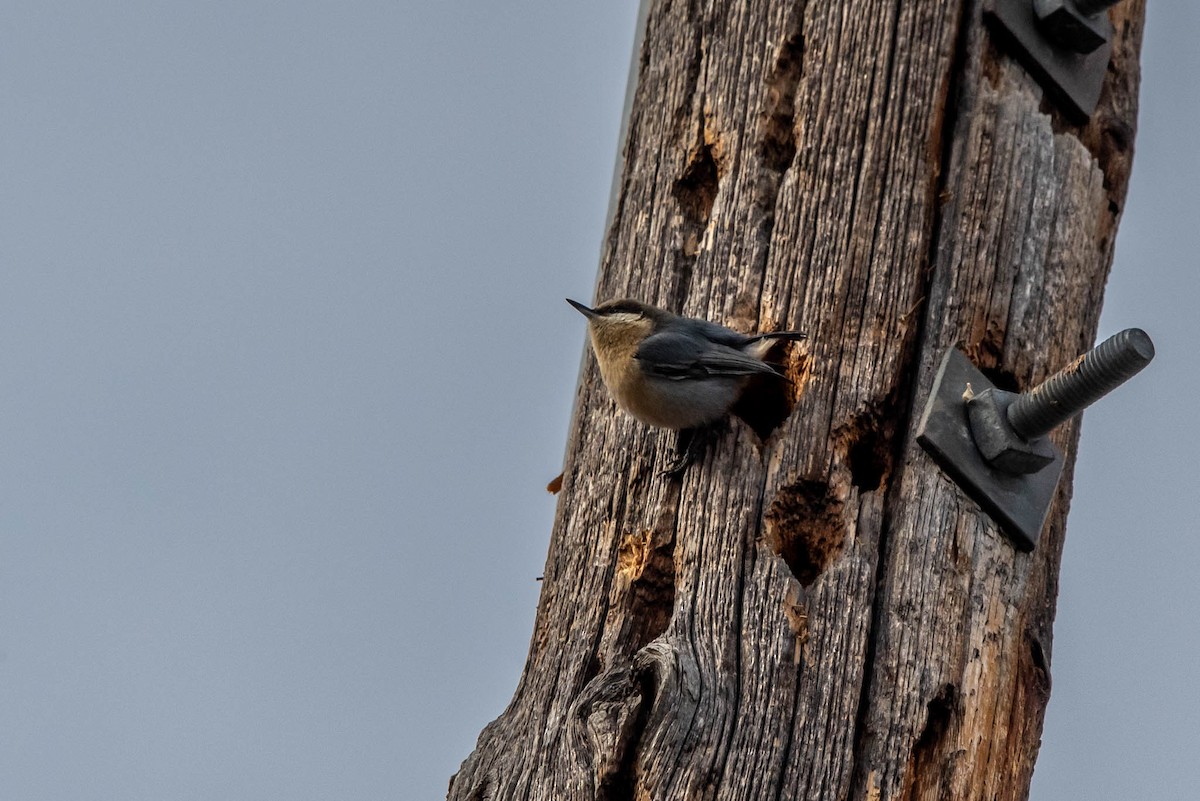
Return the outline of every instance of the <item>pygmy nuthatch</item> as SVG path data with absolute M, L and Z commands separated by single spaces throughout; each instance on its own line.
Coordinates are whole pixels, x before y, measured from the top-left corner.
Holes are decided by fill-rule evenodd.
M 622 409 L 647 425 L 681 431 L 701 428 L 725 417 L 741 396 L 753 375 L 783 376 L 777 368 L 761 360 L 776 340 L 803 340 L 806 334 L 790 331 L 745 335 L 706 320 L 679 316 L 637 300 L 625 299 L 606 302 L 593 309 L 568 298 L 568 302 L 588 318 L 590 338 L 604 382 Z M 678 465 L 668 472 L 678 472 Z

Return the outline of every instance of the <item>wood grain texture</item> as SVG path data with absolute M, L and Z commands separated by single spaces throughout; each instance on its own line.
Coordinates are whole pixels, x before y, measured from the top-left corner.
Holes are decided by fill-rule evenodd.
M 669 440 L 621 414 L 605 392 L 590 354 L 580 385 L 529 659 L 511 704 L 485 731 L 449 786 L 451 799 L 666 799 L 1025 798 L 1050 687 L 1051 626 L 1078 424 L 1055 433 L 1068 465 L 1040 544 L 1032 554 L 1020 554 L 915 444 L 913 430 L 941 353 L 960 345 L 1000 383 L 1025 388 L 1091 345 L 1131 162 L 1143 3 L 1131 0 L 1114 11 L 1116 54 L 1097 115 L 1085 129 L 1072 128 L 1043 101 L 1040 89 L 993 44 L 982 28 L 980 3 L 960 0 L 807 2 L 662 0 L 650 8 L 614 219 L 604 248 L 597 298 L 631 296 L 748 331 L 793 328 L 809 331 L 809 344 L 783 354 L 792 378 L 791 414 L 764 440 L 736 420 L 700 464 L 675 481 L 656 474 L 669 458 Z

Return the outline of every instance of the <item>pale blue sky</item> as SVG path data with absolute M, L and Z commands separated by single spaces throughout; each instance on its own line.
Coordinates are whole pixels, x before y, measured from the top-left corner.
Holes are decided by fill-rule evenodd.
M 555 502 L 542 487 L 560 468 L 583 343 L 583 325 L 562 297 L 588 298 L 593 285 L 618 136 L 637 3 L 347 2 L 10 2 L 0 9 L 0 252 L 5 266 L 0 309 L 0 798 L 49 800 L 435 798 L 516 686 L 528 643 Z M 1087 414 L 1062 577 L 1051 701 L 1033 799 L 1189 797 L 1200 748 L 1197 540 L 1195 305 L 1200 301 L 1198 167 L 1200 11 L 1191 3 L 1151 4 L 1134 175 L 1101 333 L 1139 324 L 1154 336 L 1159 357 L 1147 372 Z

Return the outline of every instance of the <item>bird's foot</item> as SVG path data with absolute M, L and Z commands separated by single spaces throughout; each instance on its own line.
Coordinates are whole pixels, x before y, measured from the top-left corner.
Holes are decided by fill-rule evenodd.
M 701 459 L 707 446 L 708 435 L 711 429 L 706 427 L 680 430 L 677 435 L 674 456 L 659 474 L 662 476 L 674 479 L 682 475 L 690 465 Z

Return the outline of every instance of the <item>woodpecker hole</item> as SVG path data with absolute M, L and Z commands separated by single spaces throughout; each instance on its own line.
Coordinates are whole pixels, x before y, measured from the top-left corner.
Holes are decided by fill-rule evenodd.
M 710 219 L 718 188 L 719 180 L 718 168 L 713 152 L 713 145 L 706 142 L 698 147 L 692 154 L 682 176 L 676 181 L 673 192 L 683 214 L 688 221 L 705 227 Z
M 713 143 L 705 142 L 694 150 L 682 175 L 674 184 L 673 195 L 678 203 L 682 218 L 680 251 L 684 257 L 693 258 L 698 254 L 702 237 L 708 225 L 719 187 L 719 172 L 713 149 Z
M 635 648 L 640 648 L 662 634 L 666 629 L 672 617 L 675 597 L 674 538 L 669 527 L 664 525 L 654 529 L 642 529 L 625 535 L 618 546 L 617 573 L 622 582 L 617 586 L 624 588 L 624 598 L 617 602 L 612 611 L 622 613 L 633 630 L 631 639 Z
M 638 747 L 647 727 L 657 691 L 652 671 L 631 666 L 618 668 L 600 679 L 591 689 L 595 696 L 582 703 L 576 713 L 585 730 L 596 780 L 595 797 L 598 801 L 625 801 L 639 796 Z
M 1039 638 L 1035 635 L 1027 631 L 1026 636 L 1029 643 L 1029 661 L 1028 668 L 1024 671 L 1026 678 L 1026 682 L 1032 694 L 1045 700 L 1049 698 L 1051 686 L 1051 676 L 1049 662 L 1043 646 Z
M 882 401 L 869 404 L 866 410 L 856 415 L 835 431 L 834 439 L 849 471 L 851 484 L 861 492 L 877 491 L 890 477 L 894 459 L 894 442 L 897 425 L 898 413 L 893 393 Z
M 641 577 L 650 556 L 650 545 L 653 533 L 649 528 L 640 531 L 628 534 L 623 538 L 619 546 L 617 558 L 617 572 L 631 582 Z
M 996 388 L 1002 390 L 1010 392 L 1021 392 L 1020 385 L 1014 374 L 1010 371 L 997 367 L 981 367 L 980 370 Z
M 842 551 L 846 528 L 843 516 L 843 502 L 832 494 L 832 488 L 825 482 L 802 480 L 781 490 L 768 507 L 764 520 L 765 542 L 772 551 L 782 558 L 801 585 L 808 588 Z
M 910 769 L 907 774 L 912 784 L 909 792 L 901 797 L 916 797 L 912 791 L 923 776 L 927 776 L 931 772 L 950 768 L 944 764 L 946 756 L 943 752 L 945 739 L 958 704 L 957 691 L 953 684 L 945 683 L 927 704 L 927 711 L 925 724 L 913 747 L 910 759 Z
M 1040 642 L 1036 637 L 1030 637 L 1030 653 L 1033 666 L 1040 671 L 1048 673 L 1048 666 L 1043 647 Z
M 764 357 L 766 361 L 782 368 L 783 377 L 765 375 L 752 377 L 738 401 L 732 408 L 732 413 L 748 425 L 763 443 L 791 414 L 804 391 L 811 374 L 812 360 L 803 341 L 793 343 L 782 341 L 776 343 Z
M 851 446 L 847 459 L 851 472 L 852 484 L 861 491 L 870 492 L 878 489 L 890 467 L 887 452 L 882 446 L 884 440 L 872 433 L 861 438 Z
M 759 146 L 760 157 L 767 168 L 775 172 L 783 172 L 789 167 L 795 155 L 797 148 L 794 130 L 795 100 L 798 85 L 802 77 L 804 52 L 804 35 L 802 30 L 796 30 L 781 43 L 772 71 L 765 84 L 765 99 Z
M 856 417 L 849 427 L 846 460 L 850 472 L 852 485 L 863 492 L 871 492 L 879 489 L 891 472 L 892 466 L 892 441 L 895 429 L 895 418 L 884 418 L 880 413 L 866 413 Z
M 1021 391 L 1020 383 L 1013 372 L 1003 367 L 1004 361 L 1003 348 L 997 334 L 989 330 L 989 334 L 975 345 L 964 348 L 965 353 L 971 361 L 997 389 L 1012 392 L 1017 392 Z
M 580 683 L 581 687 L 586 684 L 599 675 L 603 667 L 598 653 L 594 652 L 589 655 Z
M 917 775 L 920 775 L 923 766 L 932 765 L 937 747 L 943 740 L 949 728 L 957 703 L 957 692 L 954 684 L 946 683 L 939 689 L 937 693 L 927 704 L 926 722 L 914 746 L 913 755 Z

